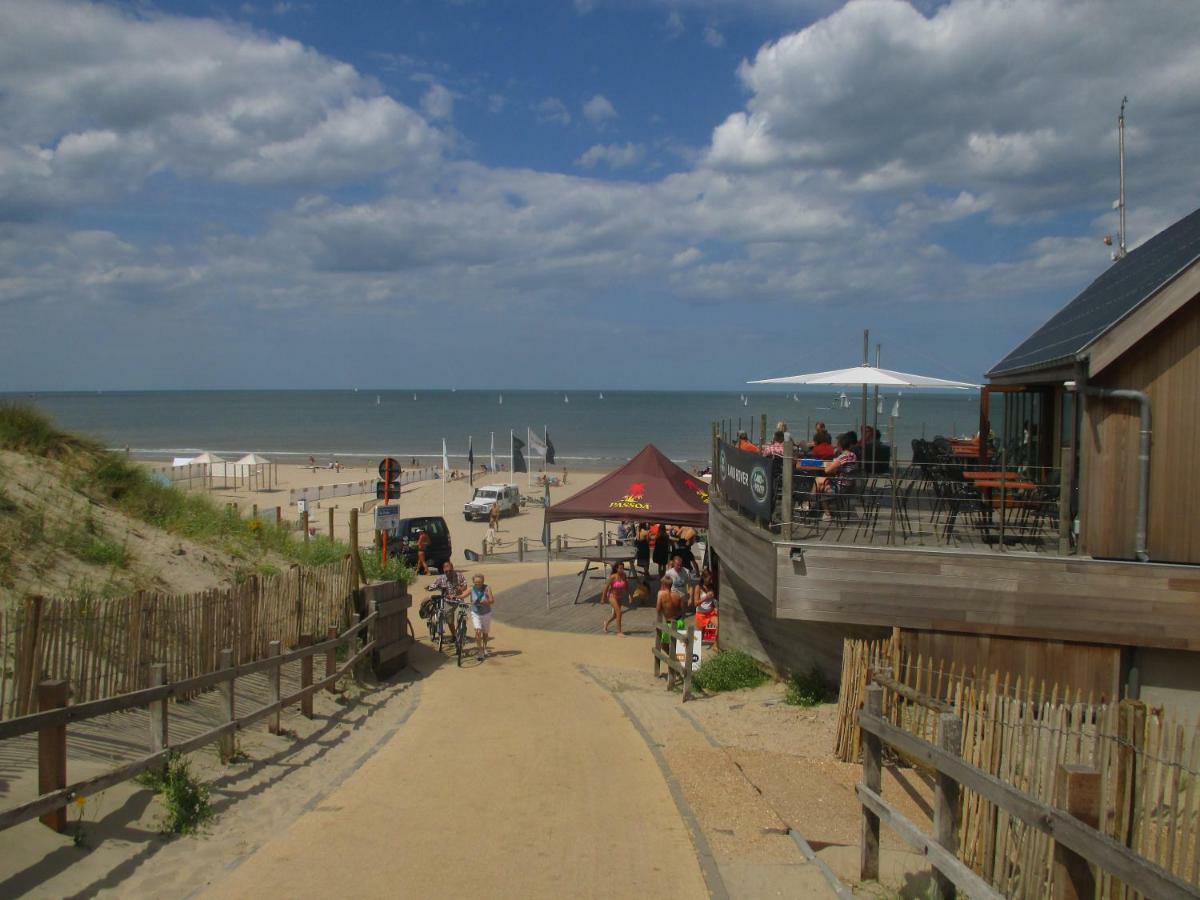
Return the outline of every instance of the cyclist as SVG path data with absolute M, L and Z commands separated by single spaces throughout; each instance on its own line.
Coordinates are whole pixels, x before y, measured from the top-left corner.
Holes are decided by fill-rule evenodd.
M 469 589 L 465 576 L 456 571 L 452 562 L 448 559 L 442 566 L 442 574 L 437 577 L 428 589 L 441 592 L 444 600 L 457 600 L 465 596 Z M 438 613 L 443 619 L 448 629 L 452 629 L 453 623 L 447 616 L 448 609 L 444 604 Z
M 486 646 L 488 641 L 493 608 L 495 600 L 490 588 L 485 582 L 484 576 L 479 573 L 473 576 L 470 592 L 471 619 L 474 630 L 478 658 L 483 659 L 490 654 Z

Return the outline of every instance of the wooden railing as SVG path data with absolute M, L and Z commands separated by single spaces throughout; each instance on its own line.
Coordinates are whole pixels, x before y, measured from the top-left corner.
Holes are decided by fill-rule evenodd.
M 1054 865 L 1050 889 L 1057 898 L 1090 898 L 1096 895 L 1096 874 L 1091 867 L 1108 874 L 1143 896 L 1158 898 L 1198 897 L 1196 888 L 1160 866 L 1097 830 L 1099 773 L 1089 767 L 1060 765 L 1057 805 L 1049 805 L 965 761 L 961 756 L 962 720 L 952 713 L 940 712 L 937 745 L 924 741 L 893 725 L 883 717 L 883 686 L 873 684 L 867 688 L 865 707 L 858 717 L 863 734 L 863 781 L 855 788 L 862 810 L 861 879 L 878 880 L 880 821 L 885 821 L 908 844 L 926 854 L 935 870 L 935 890 L 940 898 L 954 897 L 956 888 L 971 898 L 997 898 L 1003 896 L 957 857 L 962 812 L 961 789 L 970 790 L 1010 816 L 1047 835 L 1053 842 Z M 928 835 L 881 798 L 883 744 L 935 771 L 934 835 Z
M 697 638 L 694 624 L 689 623 L 685 630 L 675 629 L 673 621 L 658 617 L 655 624 L 653 652 L 655 678 L 661 677 L 662 665 L 666 665 L 667 690 L 673 690 L 676 684 L 682 683 L 682 699 L 684 703 L 692 698 L 692 654 Z M 679 660 L 674 652 L 674 643 L 681 638 L 684 642 L 686 659 Z
M 312 633 L 299 634 L 296 648 L 284 654 L 280 640 L 270 641 L 267 657 L 235 666 L 233 647 L 220 650 L 217 670 L 168 683 L 164 663 L 150 664 L 151 687 L 68 706 L 70 687 L 66 679 L 43 680 L 37 684 L 38 712 L 0 722 L 0 741 L 37 733 L 39 797 L 0 811 L 0 831 L 36 817 L 59 832 L 66 828 L 66 807 L 78 797 L 86 797 L 162 765 L 172 753 L 184 754 L 216 742 L 222 759 L 227 762 L 234 754 L 235 733 L 265 718 L 272 733 L 280 732 L 280 711 L 298 703 L 303 716 L 312 718 L 314 694 L 323 689 L 333 690 L 336 682 L 369 656 L 376 675 L 385 675 L 404 665 L 413 642 L 406 622 L 411 598 L 399 583 L 387 582 L 365 586 L 362 597 L 370 613 L 356 615 L 357 621 L 342 633 L 330 625 L 325 639 L 315 643 Z M 149 708 L 149 754 L 88 779 L 67 784 L 67 725 L 109 714 L 143 708 Z M 169 700 L 189 697 L 213 688 L 221 690 L 222 724 L 178 743 L 169 741 Z M 235 707 L 237 679 L 266 672 L 269 703 L 239 716 Z M 281 697 L 282 666 L 300 662 L 300 690 Z M 324 677 L 314 682 L 314 657 L 325 655 Z M 336 654 L 344 646 L 346 660 L 338 667 Z

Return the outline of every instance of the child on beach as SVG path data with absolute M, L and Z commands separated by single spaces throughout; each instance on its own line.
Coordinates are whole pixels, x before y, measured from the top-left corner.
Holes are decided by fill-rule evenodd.
M 470 597 L 472 626 L 474 630 L 478 658 L 483 659 L 490 654 L 486 646 L 488 641 L 493 608 L 495 600 L 490 588 L 485 582 L 484 576 L 480 574 L 473 575 Z

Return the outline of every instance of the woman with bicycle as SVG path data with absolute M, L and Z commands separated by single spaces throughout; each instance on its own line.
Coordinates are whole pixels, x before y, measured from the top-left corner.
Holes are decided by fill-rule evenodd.
M 494 597 L 490 588 L 486 583 L 483 575 L 477 573 L 473 578 L 470 593 L 470 607 L 472 624 L 475 634 L 477 654 L 481 660 L 490 654 L 486 646 L 488 641 L 494 603 Z

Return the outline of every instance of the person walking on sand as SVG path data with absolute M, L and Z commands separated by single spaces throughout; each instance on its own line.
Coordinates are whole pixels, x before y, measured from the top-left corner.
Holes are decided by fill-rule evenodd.
M 470 605 L 472 626 L 475 633 L 477 655 L 479 659 L 483 659 L 492 654 L 487 649 L 493 608 L 495 601 L 491 588 L 487 585 L 482 574 L 475 574 L 472 579 L 472 586 L 470 590 Z
M 501 513 L 498 501 L 495 501 L 491 506 L 489 512 L 489 528 L 493 530 L 498 530 L 500 521 Z
M 609 627 L 615 621 L 618 635 L 623 636 L 621 600 L 628 597 L 628 584 L 624 570 L 624 562 L 616 562 L 611 565 L 611 573 L 605 584 L 601 597 L 601 602 L 609 604 L 612 610 L 610 617 L 604 622 L 604 632 L 609 634 Z

